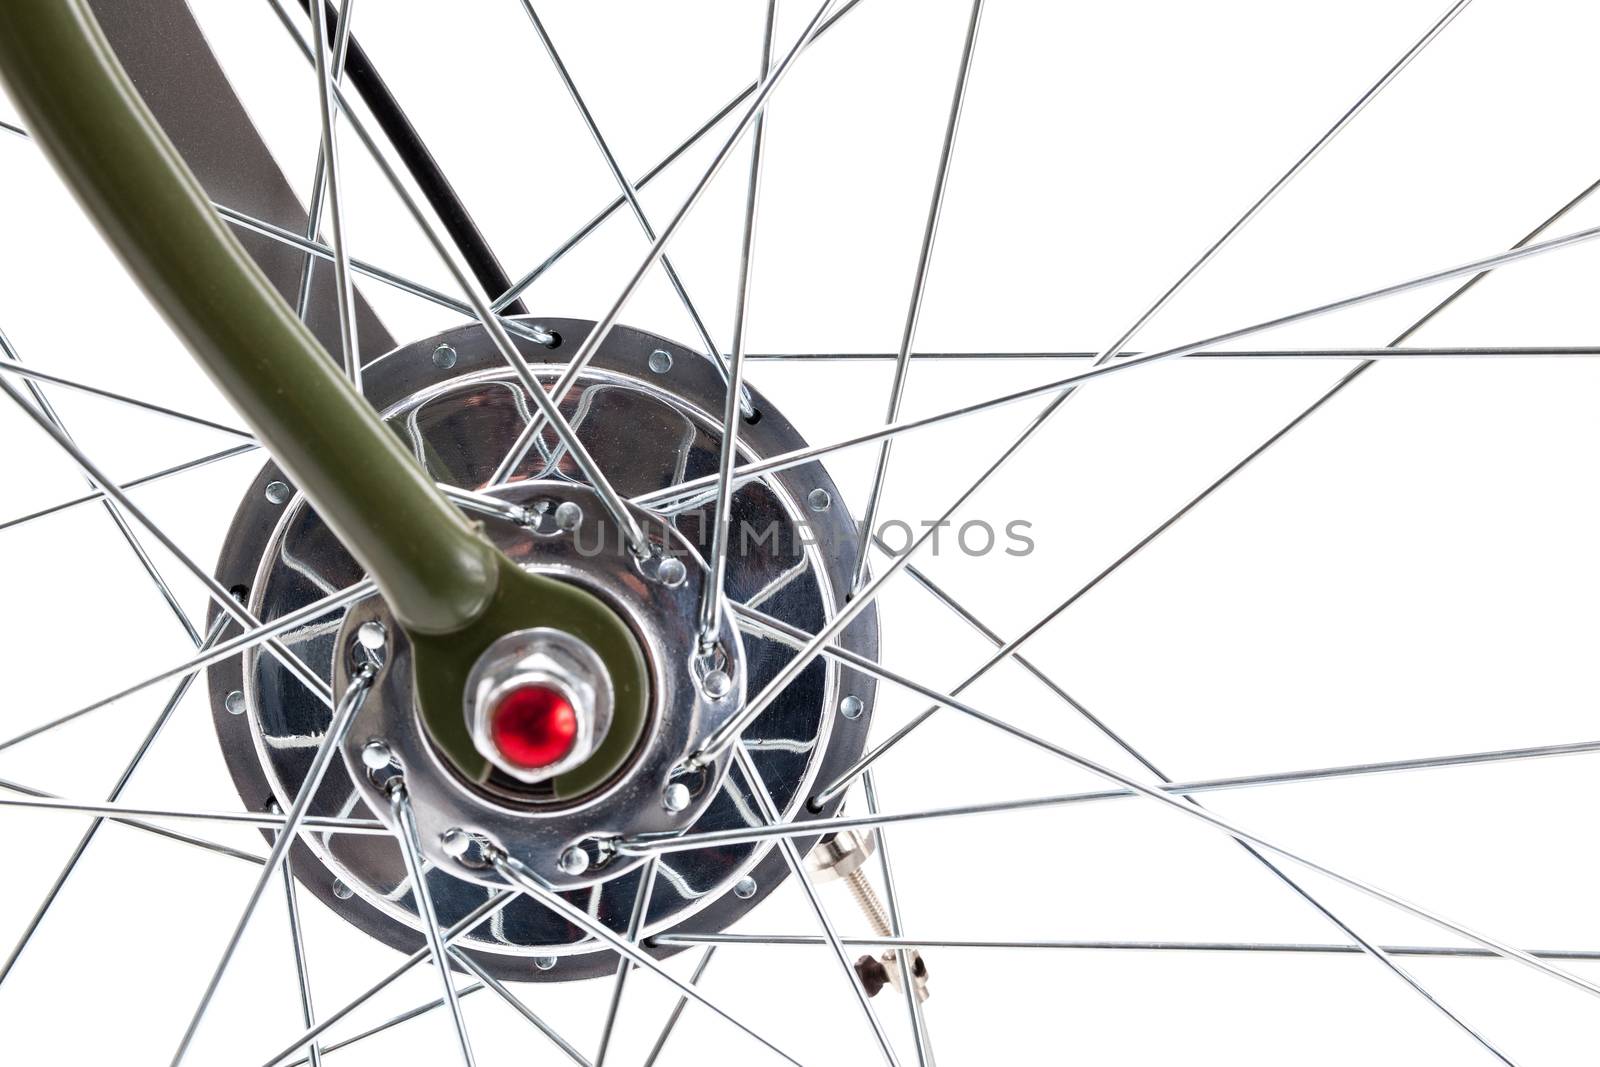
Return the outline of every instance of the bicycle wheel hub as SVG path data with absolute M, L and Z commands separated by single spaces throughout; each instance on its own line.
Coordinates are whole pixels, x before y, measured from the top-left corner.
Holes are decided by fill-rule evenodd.
M 523 567 L 584 588 L 623 620 L 644 654 L 648 692 L 634 705 L 611 691 L 591 652 L 555 626 L 507 634 L 481 658 L 461 700 L 459 728 L 488 768 L 465 767 L 418 712 L 411 688 L 409 641 L 376 595 L 283 635 L 285 643 L 328 680 L 337 696 L 371 649 L 362 634 L 382 633 L 380 672 L 311 808 L 312 814 L 386 820 L 385 775 L 402 773 L 431 871 L 428 884 L 442 923 L 454 922 L 503 884 L 473 842 L 501 847 L 613 929 L 625 931 L 641 878 L 642 858 L 608 851 L 606 842 L 636 834 L 734 829 L 763 823 L 751 784 L 725 760 L 699 778 L 678 773 L 685 757 L 792 658 L 791 648 L 740 630 L 725 607 L 705 653 L 697 617 L 713 525 L 713 498 L 683 499 L 661 512 L 628 505 L 650 543 L 649 558 L 638 560 L 551 430 L 542 431 L 503 485 L 490 482 L 535 408 L 479 327 L 471 325 L 397 349 L 365 368 L 367 396 L 435 479 L 511 505 L 506 515 L 480 514 L 484 534 Z M 624 498 L 638 498 L 714 472 L 721 443 L 722 379 L 706 358 L 648 333 L 618 327 L 560 402 L 560 409 Z M 734 494 L 726 596 L 810 633 L 824 626 L 844 600 L 860 543 L 854 523 L 819 463 L 749 481 Z M 230 772 L 249 809 L 290 806 L 329 723 L 329 708 L 269 655 L 255 653 L 211 670 L 214 718 Z M 217 572 L 266 622 L 360 581 L 361 570 L 274 465 L 267 465 L 238 509 Z M 753 722 L 742 741 L 782 818 L 826 818 L 839 803 L 808 811 L 811 783 L 844 770 L 862 751 L 873 694 L 871 679 L 818 659 Z M 377 835 L 305 834 L 290 853 L 295 875 L 334 909 L 386 943 L 409 950 L 421 944 L 415 903 L 398 850 Z M 737 846 L 662 854 L 643 932 L 665 932 L 692 918 L 695 930 L 722 929 L 780 883 L 787 867 L 771 847 Z M 526 897 L 460 945 L 500 977 L 566 979 L 611 973 L 616 957 Z M 758 395 L 758 415 L 740 426 L 740 463 L 800 448 L 806 442 Z M 560 339 L 553 350 L 518 340 L 536 375 L 548 390 L 592 324 L 573 320 L 539 320 Z M 838 643 L 875 658 L 877 616 L 869 609 L 845 630 Z

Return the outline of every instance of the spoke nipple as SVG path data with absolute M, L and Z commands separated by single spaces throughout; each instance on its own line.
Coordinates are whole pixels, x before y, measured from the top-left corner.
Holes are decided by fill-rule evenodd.
M 432 352 L 432 361 L 435 366 L 441 369 L 449 369 L 455 366 L 458 358 L 456 350 L 448 344 L 441 344 Z
M 832 498 L 828 491 L 822 488 L 815 488 L 807 495 L 807 503 L 811 510 L 819 513 L 828 511 L 832 503 Z
M 681 782 L 671 782 L 664 790 L 662 796 L 662 802 L 665 809 L 670 812 L 675 813 L 681 812 L 688 808 L 692 798 L 689 788 Z
M 671 369 L 673 362 L 671 354 L 665 350 L 657 349 L 652 352 L 648 358 L 648 365 L 650 370 L 658 374 L 665 373 Z
M 289 485 L 281 480 L 272 480 L 266 486 L 264 492 L 265 498 L 271 503 L 280 505 L 285 503 L 292 497 L 293 493 Z
M 228 713 L 236 716 L 244 714 L 247 708 L 245 697 L 241 690 L 234 690 L 225 695 L 224 706 Z
M 557 965 L 557 958 L 553 956 L 535 957 L 534 964 L 539 971 L 550 971 Z
M 342 880 L 335 878 L 332 883 L 332 892 L 335 897 L 340 900 L 348 900 L 354 895 L 354 891 Z
M 838 706 L 840 715 L 849 720 L 856 720 L 863 714 L 864 704 L 858 696 L 851 694 L 841 699 Z
M 563 851 L 558 860 L 558 867 L 564 873 L 570 876 L 577 876 L 582 874 L 590 867 L 590 858 L 587 852 L 582 846 L 572 845 Z
M 752 878 L 747 876 L 740 879 L 736 884 L 733 891 L 736 897 L 742 900 L 749 900 L 756 894 L 758 887 L 756 881 Z

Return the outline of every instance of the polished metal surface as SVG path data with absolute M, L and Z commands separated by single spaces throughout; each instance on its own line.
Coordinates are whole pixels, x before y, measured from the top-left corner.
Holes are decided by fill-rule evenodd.
M 538 628 L 504 635 L 489 647 L 469 675 L 464 713 L 477 748 L 502 772 L 528 784 L 546 781 L 583 763 L 596 749 L 612 723 L 614 699 L 605 666 L 593 649 L 561 630 Z M 494 711 L 507 693 L 526 685 L 548 686 L 560 692 L 572 709 L 576 732 L 569 749 L 557 761 L 536 767 L 523 767 L 503 754 L 493 735 Z M 374 626 L 376 621 L 368 621 L 361 628 Z
M 500 773 L 481 784 L 469 781 L 431 740 L 415 706 L 410 642 L 379 601 L 369 601 L 347 614 L 335 647 L 348 647 L 357 631 L 374 619 L 384 622 L 390 636 L 376 686 L 343 744 L 346 765 L 365 803 L 383 819 L 387 811 L 389 776 L 384 768 L 369 774 L 368 746 L 381 744 L 403 773 L 425 856 L 442 870 L 492 888 L 503 883 L 476 850 L 444 845 L 459 830 L 494 844 L 560 889 L 578 889 L 619 878 L 643 862 L 641 857 L 620 856 L 607 863 L 598 855 L 574 873 L 561 860 L 570 847 L 633 832 L 634 826 L 655 832 L 682 832 L 690 828 L 720 794 L 716 773 L 680 807 L 663 801 L 675 767 L 703 736 L 733 714 L 743 689 L 742 645 L 731 617 L 725 613 L 718 635 L 735 688 L 713 700 L 693 678 L 701 575 L 698 568 L 673 585 L 647 579 L 616 530 L 600 529 L 601 502 L 587 486 L 539 479 L 494 491 L 542 516 L 553 516 L 572 504 L 588 517 L 567 529 L 553 521 L 545 528 L 487 521 L 483 531 L 513 560 L 530 571 L 583 586 L 619 614 L 636 636 L 645 655 L 650 688 L 646 723 L 623 766 L 594 791 L 569 799 L 526 779 Z M 673 555 L 687 555 L 688 543 L 672 526 L 650 526 L 651 543 Z M 537 630 L 505 636 L 515 664 L 527 662 Z M 498 693 L 494 678 L 470 676 L 464 701 L 478 703 L 476 680 Z M 342 659 L 336 666 L 335 690 L 341 692 L 351 673 Z M 608 718 L 611 689 L 597 660 L 595 685 L 603 684 Z M 485 655 L 491 673 L 502 652 L 493 645 Z
M 716 469 L 725 389 L 706 359 L 674 342 L 623 327 L 615 329 L 561 408 L 622 493 L 633 497 Z M 438 480 L 471 490 L 481 488 L 535 409 L 479 326 L 466 326 L 406 346 L 367 366 L 364 381 L 369 396 Z M 816 490 L 843 499 L 819 463 L 741 487 L 735 497 L 735 536 L 728 558 L 727 597 L 813 631 L 825 625 L 849 591 L 845 561 L 854 559 L 856 529 L 846 508 L 810 509 L 804 502 Z M 297 496 L 276 504 L 263 491 L 284 475 L 269 464 L 245 494 L 218 567 L 219 580 L 242 591 L 268 624 L 362 580 L 356 565 Z M 861 754 L 870 712 L 847 718 L 837 708 L 872 707 L 875 682 L 851 667 L 818 662 L 745 733 L 749 748 L 785 817 L 829 817 L 838 805 L 802 813 L 808 790 L 847 768 Z M 276 792 L 293 796 L 327 715 L 269 657 L 250 657 L 247 683 L 236 661 L 215 664 L 209 673 L 214 719 L 231 774 L 248 809 L 259 812 Z M 390 843 L 367 835 L 329 833 L 301 838 L 290 857 L 299 880 L 326 904 L 374 936 L 410 952 L 423 943 L 402 861 Z M 647 937 L 692 919 L 695 929 L 722 928 L 778 886 L 787 874 L 782 857 L 765 841 L 702 854 L 664 856 L 645 929 Z M 520 900 L 460 943 L 488 972 L 504 978 L 562 980 L 613 973 L 616 957 L 532 901 Z M 593 886 L 565 894 L 619 932 L 626 929 L 639 874 L 621 865 L 585 871 Z M 535 481 L 558 483 L 582 509 L 579 476 L 553 434 L 545 432 L 517 471 L 508 493 Z M 303 615 L 284 640 L 331 681 L 332 651 L 350 609 L 344 605 L 321 616 Z M 775 407 L 757 395 L 761 419 L 740 429 L 741 463 L 803 447 L 804 442 Z M 752 796 L 737 782 L 714 794 L 690 832 L 749 829 L 759 825 Z M 666 523 L 687 545 L 685 581 L 697 581 L 713 527 L 710 505 L 651 522 L 656 536 Z M 535 373 L 547 384 L 588 332 L 588 321 L 540 318 L 562 341 L 554 351 L 518 337 Z M 312 809 L 319 816 L 375 817 L 343 768 L 335 766 Z M 744 689 L 761 686 L 778 673 L 792 652 L 780 642 L 743 636 Z M 485 900 L 485 887 L 436 875 L 430 884 L 441 922 L 452 923 Z M 839 642 L 872 658 L 878 645 L 874 612 L 854 620 Z M 234 689 L 248 693 L 249 715 L 228 715 L 224 700 Z M 651 370 L 655 352 L 668 352 L 670 367 Z M 698 675 L 701 690 L 717 688 L 710 671 Z M 540 876 L 563 878 L 554 858 Z M 758 889 L 748 894 L 733 891 L 747 877 Z M 554 509 L 536 524 L 558 525 Z M 557 961 L 548 971 L 535 965 L 542 957 Z M 434 359 L 444 345 L 455 359 Z

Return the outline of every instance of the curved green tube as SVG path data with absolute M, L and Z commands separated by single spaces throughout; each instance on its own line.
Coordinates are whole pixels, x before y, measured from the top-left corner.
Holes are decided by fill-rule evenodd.
M 122 69 L 83 0 L 0 0 L 0 75 L 38 140 L 114 249 L 257 435 L 378 584 L 396 618 L 413 634 L 446 634 L 471 626 L 489 608 L 501 579 L 500 554 L 471 528 L 341 374 L 311 332 L 299 321 L 215 213 L 193 175 L 158 126 Z
M 555 782 L 562 796 L 591 789 L 623 764 L 646 726 L 649 696 L 647 666 L 633 631 L 597 598 L 575 586 L 523 571 L 465 521 L 341 373 L 214 212 L 205 194 L 128 79 L 84 0 L 0 0 L 0 76 L 58 170 L 156 305 L 334 532 L 375 580 L 393 614 L 413 640 L 414 688 L 420 717 L 441 749 L 469 776 L 481 779 L 491 770 L 468 736 L 462 713 L 465 682 L 475 660 L 493 640 L 514 630 L 553 625 L 586 640 L 606 663 L 616 697 L 612 730 L 596 755 Z

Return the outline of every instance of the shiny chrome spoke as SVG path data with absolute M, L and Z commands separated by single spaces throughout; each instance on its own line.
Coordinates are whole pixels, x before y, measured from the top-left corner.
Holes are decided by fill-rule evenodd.
M 1288 942 L 1031 939 L 1001 939 L 844 936 L 841 940 L 847 945 L 868 948 L 933 948 L 944 949 L 1148 952 L 1167 952 L 1362 955 L 1366 950 L 1355 944 Z M 657 944 L 711 947 L 749 945 L 772 946 L 826 946 L 826 939 L 816 935 L 741 933 L 700 933 L 680 932 L 660 935 L 652 940 Z M 1402 957 L 1500 959 L 1498 953 L 1475 947 L 1402 945 L 1381 945 L 1387 955 Z M 1552 949 L 1531 949 L 1528 953 L 1541 959 L 1583 962 L 1600 961 L 1600 950 Z
M 339 46 L 333 60 L 322 0 L 316 0 L 311 6 L 312 40 L 318 92 L 320 136 L 318 163 L 320 178 L 314 186 L 307 237 L 314 240 L 320 224 L 321 205 L 326 202 L 330 224 L 330 241 L 334 255 L 339 351 L 333 354 L 342 361 L 345 372 L 359 393 L 361 389 L 361 360 L 358 348 L 355 306 L 345 237 L 343 204 L 337 138 L 337 115 L 331 97 L 341 71 L 349 39 L 353 0 L 342 0 L 337 31 Z M 302 319 L 306 317 L 305 305 L 309 298 L 312 261 L 309 257 L 303 267 L 300 303 L 296 310 Z M 313 1048 L 313 1060 L 318 1058 Z
M 488 988 L 528 1021 L 579 1067 L 590 1067 L 590 1062 L 577 1049 L 481 966 L 470 954 L 452 947 L 450 953 L 454 960 L 476 976 L 480 982 L 480 987 Z M 458 992 L 457 1000 L 473 987 L 469 987 Z M 444 1002 L 444 998 L 430 1006 L 441 1006 Z
M 1087 381 L 1222 346 L 1251 335 L 1306 321 L 1450 280 L 1485 273 L 1555 251 L 1580 245 L 1600 236 L 1600 227 L 1592 227 L 1388 285 L 1170 348 L 1095 365 L 1056 380 L 920 418 L 902 421 L 825 444 L 797 449 L 736 467 L 735 486 L 769 474 L 795 467 L 842 450 L 953 421 L 1040 396 L 1064 394 Z M 714 484 L 715 476 L 702 476 L 635 497 L 634 503 L 660 511 L 698 505 L 702 492 Z M 1011 445 L 1007 454 L 1034 432 L 1053 407 L 1047 407 Z
M 1000 663 L 1016 655 L 1021 646 L 1141 552 L 1325 406 L 1377 363 L 1368 359 L 1342 376 L 1328 389 L 1082 585 L 1011 640 L 1000 644 L 995 653 L 951 691 L 958 696 Z M 893 746 L 901 742 L 937 711 L 930 706 L 817 792 L 817 801 L 824 802 L 840 794 L 856 776 Z M 1393 344 L 1402 344 L 1492 273 L 1486 270 L 1473 275 L 1399 334 Z M 1527 246 L 1600 189 L 1599 180 L 1590 184 L 1511 247 L 1513 251 Z M 1029 664 L 1027 668 L 1091 723 L 1104 730 L 1104 725 L 1061 688 Z M 924 577 L 919 582 L 960 615 L 967 615 Z M 980 633 L 992 634 L 979 624 Z
M 265 864 L 265 857 L 214 841 L 177 831 L 124 815 L 107 814 L 107 820 L 145 833 L 192 846 L 201 850 L 259 865 Z M 7 779 L 0 779 L 0 789 L 34 799 L 50 801 L 66 800 L 56 794 Z
M 815 638 L 797 640 L 801 655 L 810 648 L 902 686 L 1050 754 L 1066 762 L 1207 825 L 1239 841 L 1263 849 L 1474 942 L 1505 957 L 1593 995 L 1600 996 L 1600 985 L 1545 963 L 1526 952 L 1361 879 L 1337 871 L 1287 847 L 1271 842 L 1204 808 L 1190 804 L 1155 785 L 1137 780 L 1072 750 L 1053 743 L 1000 718 L 880 666 L 836 645 Z M 763 624 L 774 633 L 787 627 Z
M 590 362 L 617 323 L 622 312 L 641 284 L 728 159 L 739 142 L 765 108 L 768 99 L 789 71 L 797 57 L 816 36 L 833 0 L 824 0 L 795 43 L 761 83 L 751 99 L 748 107 L 706 169 L 651 246 L 644 259 L 633 272 L 619 294 L 580 344 L 551 391 L 558 403 Z M 509 451 L 511 455 L 526 454 L 541 424 L 535 421 L 529 423 Z
M 798 1062 L 714 1003 L 692 986 L 673 975 L 652 957 L 556 893 L 533 872 L 514 858 L 495 852 L 490 855 L 490 860 L 500 875 L 511 885 L 637 965 L 655 974 L 787 1062 L 798 1064 Z
M 426 945 L 414 952 L 376 983 L 302 1034 L 266 1061 L 261 1067 L 279 1067 L 299 1050 L 317 1039 L 330 1028 L 390 986 L 413 968 L 430 958 L 430 947 Z M 442 932 L 442 943 L 449 945 L 489 921 L 517 898 L 516 893 L 500 893 L 492 896 Z M 395 1019 L 376 1029 L 380 1030 L 401 1020 Z M 417 1010 L 416 1015 L 429 1010 L 431 1005 Z
M 826 941 L 830 946 L 847 984 L 876 1040 L 885 1062 L 891 1067 L 898 1067 L 898 1059 L 850 957 L 846 953 L 834 924 L 823 907 L 804 861 L 791 837 L 778 838 L 778 846 L 783 855 L 790 875 L 803 894 L 809 909 L 815 917 Z M 744 745 L 740 743 L 732 749 L 734 762 L 747 784 L 759 815 L 768 824 L 779 823 L 781 816 L 764 781 Z
M 480 285 L 458 261 L 447 239 L 424 211 L 364 123 L 360 121 L 337 85 L 328 85 L 335 104 L 398 199 L 466 298 L 474 316 L 569 453 L 636 554 L 648 554 L 643 533 L 633 516 L 535 376 L 510 335 L 504 319 L 490 307 L 489 299 Z M 281 0 L 269 0 L 271 7 L 301 50 L 315 60 L 296 26 L 283 9 Z
M 549 58 L 636 219 L 647 241 L 654 242 L 658 237 L 639 201 L 635 187 L 631 184 L 598 126 L 548 32 L 530 0 L 520 1 Z M 664 252 L 660 260 L 662 269 L 705 348 L 707 357 L 719 370 L 726 385 L 737 393 L 746 417 L 755 413 L 747 391 L 733 381 L 730 363 L 712 337 L 701 314 L 690 297 L 677 271 Z M 770 58 L 770 31 L 768 32 L 767 59 L 763 64 L 760 77 L 765 79 Z M 497 479 L 510 474 L 497 474 Z M 758 140 L 760 120 L 758 116 Z
M 1446 347 L 1361 348 L 1353 347 L 1197 351 L 1184 358 L 1186 362 L 1247 361 L 1361 360 L 1398 361 L 1484 359 L 1555 359 L 1600 357 L 1600 348 L 1589 346 L 1456 346 Z M 913 362 L 1093 361 L 1100 356 L 1096 351 L 1078 350 L 1074 351 L 915 352 L 908 358 Z M 898 359 L 897 352 L 817 352 L 746 353 L 747 362 L 831 362 L 854 363 L 892 362 Z M 1123 350 L 1115 359 L 1137 358 L 1144 352 Z
M 913 1037 L 920 1067 L 933 1067 L 934 1062 L 922 1002 L 910 977 L 914 974 L 910 954 L 903 949 L 896 949 L 896 958 L 902 977 L 902 992 L 907 1005 Z M 889 845 L 885 834 L 878 832 L 877 837 L 877 850 L 884 887 L 884 906 L 891 936 L 900 937 L 904 932 L 895 877 L 890 858 Z M 874 777 L 869 773 L 863 777 L 863 792 L 869 814 L 878 815 L 879 799 Z
M 399 1025 L 426 1014 L 444 1005 L 444 997 L 419 1005 L 349 1037 L 322 1046 L 322 1052 L 329 1053 L 340 1050 L 387 1031 Z M 487 988 L 480 981 L 457 989 L 457 997 L 463 998 Z M 287 1062 L 283 1067 L 303 1067 L 311 1062 L 308 1056 Z
M 205 586 L 213 601 L 242 626 L 260 626 L 260 622 L 206 569 L 192 559 L 83 453 L 61 429 L 42 413 L 31 407 L 10 381 L 0 378 L 0 389 L 64 450 L 96 487 L 142 525 L 188 570 Z M 266 646 L 283 665 L 316 696 L 331 704 L 331 697 L 327 684 L 277 638 L 267 638 Z
M 1 751 L 111 705 L 154 684 L 219 662 L 244 650 L 258 646 L 342 608 L 376 594 L 376 584 L 370 579 L 363 580 L 265 624 L 258 624 L 233 637 L 219 642 L 206 651 L 102 698 L 0 741 Z
M 654 1067 L 677 1024 L 689 999 L 687 995 L 680 995 L 662 1028 L 645 1061 L 643 1067 Z M 716 946 L 709 946 L 702 954 L 689 980 L 691 986 L 697 985 L 701 980 L 716 950 Z M 819 937 L 819 943 L 826 943 Z
M 369 666 L 357 671 L 346 691 L 335 706 L 327 731 L 320 742 L 297 795 L 286 816 L 260 877 L 251 891 L 241 915 L 173 1056 L 172 1063 L 175 1067 L 183 1061 L 269 881 L 276 875 L 301 827 L 307 824 L 309 807 L 337 753 L 338 748 L 370 688 L 375 671 Z
M 214 811 L 144 806 L 107 802 L 76 801 L 45 796 L 0 797 L 0 807 L 6 807 L 100 815 L 122 819 L 131 817 L 224 823 L 246 826 L 280 829 L 288 824 L 288 816 L 268 813 Z M 389 833 L 382 823 L 372 820 L 307 815 L 297 821 L 307 829 L 322 833 L 341 833 L 382 836 Z
M 307 211 L 308 221 L 305 238 L 313 242 L 319 237 L 324 211 L 329 202 L 335 166 L 330 157 L 331 130 L 333 119 L 330 97 L 319 85 L 319 123 L 325 118 L 328 125 L 323 131 L 319 145 Z M 332 54 L 331 69 L 324 73 L 328 65 L 319 60 L 317 73 L 320 83 L 325 76 L 337 84 L 342 78 L 348 51 L 355 0 L 344 0 L 337 15 Z M 307 317 L 316 257 L 307 255 L 303 261 L 295 305 L 296 314 L 303 322 Z M 325 38 L 325 21 L 316 36 Z M 346 308 L 341 296 L 339 311 L 342 316 Z M 341 330 L 341 343 L 346 340 Z
M 600 1039 L 593 1062 L 596 1067 L 604 1067 L 608 1055 L 628 976 L 634 966 L 626 959 L 619 957 Z M 643 866 L 626 934 L 628 941 L 636 945 L 640 942 L 641 934 L 655 885 L 659 860 L 651 856 Z
M 502 310 L 523 295 L 529 287 L 573 249 L 583 242 L 613 214 L 628 204 L 626 197 L 620 195 L 575 232 L 537 266 L 524 275 L 494 301 L 495 310 Z M 761 88 L 760 78 L 737 93 L 703 123 L 694 132 L 631 184 L 635 191 L 642 190 Z M 811 39 L 817 40 L 863 0 L 848 0 L 823 22 Z
M 732 474 L 737 457 L 741 415 L 747 416 L 743 379 L 754 244 L 765 148 L 766 115 L 758 114 L 753 128 L 749 175 L 746 190 L 727 392 L 724 404 L 718 467 L 717 495 L 713 518 L 712 545 L 700 607 L 699 624 L 700 654 L 711 655 L 725 596 L 726 573 L 733 497 Z M 769 76 L 775 40 L 777 0 L 768 0 L 763 34 L 758 81 L 764 81 Z
M 7 351 L 9 362 L 0 362 L 0 372 L 37 382 L 43 382 L 91 395 L 233 436 L 253 439 L 251 432 L 148 401 L 135 398 L 76 379 L 21 365 L 1 333 L 0 343 Z
M 303 1022 L 308 1027 L 315 1026 L 315 1010 L 311 989 L 309 968 L 300 916 L 297 882 L 293 870 L 285 863 L 280 869 L 285 895 L 285 902 Z M 308 1048 L 308 1060 L 312 1067 L 322 1067 L 322 1049 L 320 1043 L 313 1041 Z
M 1005 814 L 1051 807 L 1062 807 L 1135 797 L 1137 792 L 1125 787 L 1004 801 L 952 806 L 911 812 L 854 816 L 839 816 L 816 822 L 799 822 L 773 827 L 757 827 L 698 832 L 661 837 L 644 835 L 619 841 L 620 851 L 633 854 L 694 849 L 752 842 L 787 836 L 804 838 L 821 832 L 873 829 L 905 823 L 934 821 L 986 814 Z M 1551 757 L 1600 752 L 1600 740 L 1336 766 L 1253 775 L 1215 778 L 1163 784 L 1156 787 L 1173 796 L 1322 781 L 1410 771 L 1496 764 Z
M 924 300 L 932 255 L 949 179 L 950 167 L 966 96 L 983 9 L 983 0 L 973 0 L 964 37 L 955 85 L 945 124 L 932 193 L 925 220 L 914 274 L 911 293 L 897 353 L 884 423 L 889 426 L 898 420 Z M 870 553 L 869 540 L 871 531 L 875 530 L 894 438 L 885 438 L 881 443 L 872 481 L 860 525 L 863 534 L 853 573 L 852 590 L 860 590 L 867 579 Z
M 399 842 L 431 959 L 443 985 L 443 996 L 448 1006 L 464 1067 L 474 1067 L 475 1059 L 457 994 L 448 953 L 426 878 L 427 871 L 421 853 L 421 845 L 409 797 L 403 784 L 396 782 L 389 792 L 390 807 L 397 825 L 396 836 Z
M 106 818 L 100 815 L 91 821 L 20 935 L 4 962 L 0 964 L 0 987 L 4 984 L 24 950 L 54 904 Z M 122 771 L 106 798 L 106 803 L 116 803 L 154 743 L 189 690 L 196 676 L 195 671 L 183 675 Z M 228 620 L 220 615 L 212 625 L 201 645 L 202 650 L 216 642 Z

